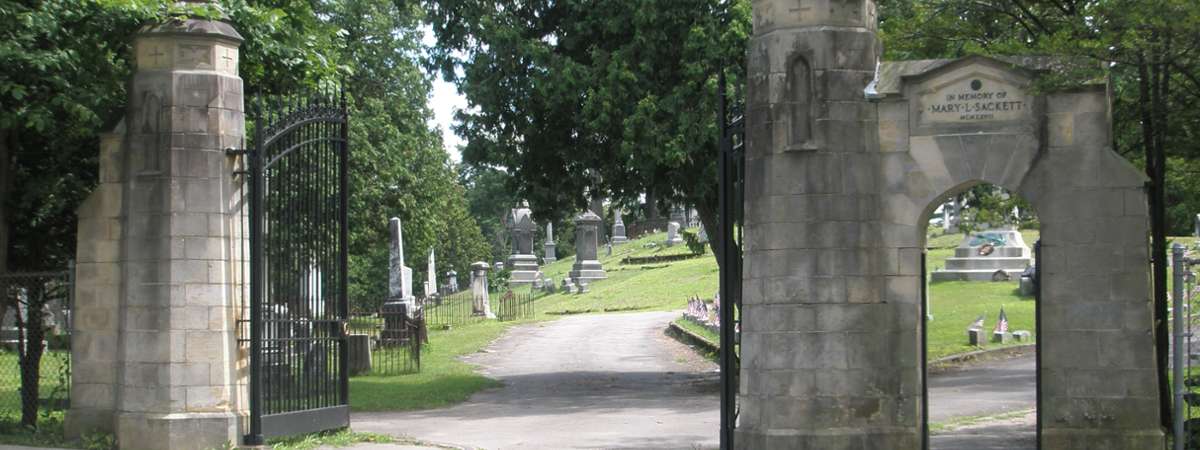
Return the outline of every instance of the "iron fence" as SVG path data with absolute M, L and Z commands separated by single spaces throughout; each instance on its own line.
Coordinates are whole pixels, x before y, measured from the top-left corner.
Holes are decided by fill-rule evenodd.
M 70 373 L 70 342 L 73 269 L 64 271 L 48 272 L 9 273 L 0 275 L 0 423 L 17 423 L 31 427 L 36 426 L 38 417 L 67 410 L 69 403 Z
M 357 361 L 365 356 L 356 354 L 351 350 L 351 367 L 364 367 L 362 374 L 369 375 L 394 375 L 420 372 L 420 360 L 425 324 L 421 318 L 411 318 L 405 311 L 391 310 L 385 306 L 374 312 L 361 312 L 351 313 L 348 326 L 350 335 L 368 335 L 369 357 L 368 362 Z
M 656 219 L 643 219 L 627 224 L 627 232 L 626 234 L 629 239 L 636 239 L 652 233 L 666 231 L 668 226 L 669 218 L 658 218 Z
M 485 313 L 481 308 L 482 302 L 478 302 L 472 292 L 467 291 L 461 293 L 425 299 L 422 308 L 423 317 L 428 327 L 437 328 L 445 328 L 478 322 L 485 319 Z M 498 320 L 507 321 L 524 319 L 533 317 L 535 312 L 533 296 L 527 293 L 518 293 L 511 291 L 501 293 L 489 293 L 489 305 L 492 313 Z
M 519 294 L 512 291 L 508 291 L 497 296 L 497 299 L 493 301 L 492 308 L 498 320 L 503 321 L 511 321 L 532 318 L 535 312 L 534 308 L 533 297 L 531 294 Z

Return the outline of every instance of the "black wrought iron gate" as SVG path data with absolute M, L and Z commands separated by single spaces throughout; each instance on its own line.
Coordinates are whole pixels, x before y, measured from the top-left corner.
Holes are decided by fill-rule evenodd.
M 269 438 L 349 426 L 347 336 L 348 303 L 347 296 L 348 116 L 343 93 L 331 90 L 314 95 L 262 98 L 251 104 L 254 145 L 247 153 L 249 184 L 250 301 L 247 326 L 250 357 L 250 430 L 245 443 L 256 445 Z
M 742 245 L 741 232 L 743 223 L 745 146 L 744 103 L 737 100 L 740 95 L 735 95 L 735 104 L 730 108 L 727 101 L 725 72 L 723 68 L 719 75 L 718 119 L 720 136 L 718 165 L 720 192 L 719 209 L 720 229 L 715 243 L 720 246 L 720 256 L 719 293 L 721 301 L 718 313 L 720 321 L 720 365 L 722 384 L 721 397 L 720 446 L 726 450 L 734 448 L 734 432 L 738 416 L 737 397 L 738 377 L 740 368 L 739 329 L 742 292 Z

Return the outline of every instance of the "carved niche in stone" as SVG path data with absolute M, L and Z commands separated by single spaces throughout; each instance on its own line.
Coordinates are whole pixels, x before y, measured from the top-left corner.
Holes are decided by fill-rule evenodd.
M 807 60 L 801 56 L 795 56 L 789 67 L 789 71 L 787 75 L 788 82 L 786 98 L 790 119 L 788 134 L 788 150 L 807 150 L 816 148 L 813 138 L 813 94 L 812 83 L 813 73 Z

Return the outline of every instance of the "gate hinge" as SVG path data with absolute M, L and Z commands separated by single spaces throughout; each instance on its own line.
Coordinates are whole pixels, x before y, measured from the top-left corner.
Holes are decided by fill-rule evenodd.
M 232 147 L 228 147 L 224 150 L 227 156 L 238 156 L 248 154 L 250 151 L 246 149 L 241 149 Z

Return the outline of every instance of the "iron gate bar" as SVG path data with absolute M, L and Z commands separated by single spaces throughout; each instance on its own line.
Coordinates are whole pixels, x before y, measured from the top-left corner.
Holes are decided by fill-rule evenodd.
M 250 431 L 244 438 L 248 445 L 260 445 L 268 438 L 342 427 L 349 425 L 347 331 L 349 314 L 348 297 L 348 119 L 344 90 L 308 96 L 262 98 L 251 105 L 255 128 L 254 148 L 248 152 L 250 183 L 250 391 Z
M 737 370 L 734 336 L 735 327 L 733 310 L 735 299 L 740 297 L 734 295 L 734 276 L 741 276 L 740 270 L 734 270 L 737 265 L 734 261 L 740 254 L 735 254 L 734 237 L 735 233 L 733 211 L 736 194 L 734 183 L 733 151 L 727 119 L 726 79 L 723 66 L 718 73 L 718 118 L 720 138 L 718 146 L 719 154 L 718 164 L 720 192 L 719 199 L 721 266 L 719 273 L 719 295 L 722 301 L 718 312 L 720 320 L 720 368 L 722 385 L 720 400 L 721 413 L 720 424 L 720 447 L 725 450 L 733 449 L 736 421 Z M 736 202 L 739 208 L 742 203 Z
M 1042 255 L 1042 245 L 1039 233 L 1039 240 L 1034 243 L 1034 256 L 1035 328 L 1034 344 L 1035 352 L 1035 391 L 1036 395 L 1035 406 L 1035 430 L 1036 448 L 1041 448 L 1043 425 L 1043 410 L 1042 375 L 1041 327 L 1042 323 L 1041 311 L 1042 297 L 1042 270 L 1043 266 Z
M 929 408 L 928 363 L 927 332 L 929 313 L 927 271 L 927 251 L 923 247 L 920 256 L 920 269 L 921 273 L 919 290 L 921 294 L 919 311 L 921 324 L 920 331 L 920 346 L 922 395 L 921 400 L 922 420 L 922 450 L 929 450 L 930 446 L 929 425 Z

